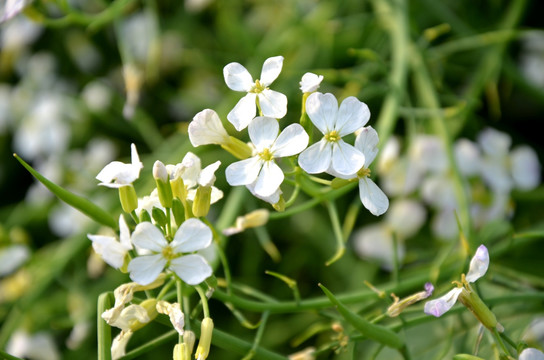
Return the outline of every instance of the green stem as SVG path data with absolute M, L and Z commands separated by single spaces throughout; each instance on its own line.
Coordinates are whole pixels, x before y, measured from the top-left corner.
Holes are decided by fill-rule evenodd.
M 204 317 L 210 317 L 209 309 L 208 304 L 208 300 L 204 291 L 200 286 L 196 286 L 193 288 L 195 288 L 199 295 L 201 300 Z
M 328 260 L 324 265 L 329 266 L 341 258 L 345 252 L 345 248 L 343 235 L 341 225 L 339 219 L 338 213 L 334 202 L 329 200 L 326 203 L 332 225 L 337 247 L 336 251 L 332 258 Z

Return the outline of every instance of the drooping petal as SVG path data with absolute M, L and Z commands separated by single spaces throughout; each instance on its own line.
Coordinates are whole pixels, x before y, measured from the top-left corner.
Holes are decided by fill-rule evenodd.
M 286 115 L 287 111 L 287 105 L 288 101 L 286 96 L 279 92 L 269 89 L 265 89 L 257 95 L 259 99 L 259 103 L 263 115 L 277 119 L 281 119 Z
M 169 303 L 165 301 L 158 301 L 156 305 L 157 312 L 163 314 L 168 315 L 172 324 L 179 335 L 183 335 L 184 331 L 184 315 L 182 311 L 179 303 Z
M 279 125 L 277 120 L 273 118 L 264 116 L 254 118 L 251 122 L 248 127 L 248 133 L 251 141 L 255 146 L 258 152 L 262 151 L 266 148 L 270 148 L 276 139 L 278 135 L 279 129 Z
M 122 331 L 112 340 L 111 352 L 112 360 L 116 360 L 126 355 L 126 347 L 133 333 L 132 331 Z
M 171 262 L 169 268 L 175 272 L 183 281 L 190 285 L 197 285 L 213 274 L 212 269 L 210 266 L 202 256 L 195 254 L 175 258 Z
M 377 146 L 379 142 L 379 138 L 377 132 L 370 126 L 369 126 L 362 129 L 362 130 L 357 137 L 354 144 L 355 148 L 362 152 L 365 157 L 365 167 L 369 167 L 375 158 L 378 152 Z
M 241 98 L 233 109 L 228 113 L 227 118 L 233 125 L 237 131 L 241 131 L 247 127 L 256 114 L 256 93 L 249 93 Z
M 314 174 L 324 172 L 328 169 L 331 163 L 332 155 L 332 144 L 323 138 L 318 143 L 314 143 L 300 154 L 298 158 L 298 162 L 301 168 L 305 171 L 310 174 Z
M 324 134 L 334 130 L 338 111 L 338 103 L 335 97 L 331 93 L 324 94 L 316 92 L 308 96 L 306 103 L 306 112 L 313 124 Z
M 223 70 L 224 78 L 226 83 L 229 88 L 235 91 L 243 92 L 247 92 L 251 90 L 254 84 L 252 77 L 245 67 L 238 63 L 234 62 L 225 66 Z
M 128 266 L 128 270 L 130 273 L 130 278 L 134 281 L 142 285 L 147 285 L 153 282 L 159 275 L 163 270 L 167 262 L 167 261 L 160 253 L 155 255 L 145 255 L 136 257 L 131 260 Z
M 370 178 L 364 177 L 359 180 L 359 191 L 361 200 L 363 204 L 372 214 L 377 216 L 381 215 L 386 212 L 389 206 L 389 200 L 385 194 Z
M 120 243 L 123 247 L 124 248 L 128 250 L 132 249 L 132 245 L 131 241 L 130 232 L 129 228 L 123 215 L 120 215 L 119 219 L 120 239 Z
M 284 58 L 281 56 L 272 57 L 267 59 L 264 63 L 261 71 L 260 80 L 261 84 L 265 86 L 269 86 L 279 75 L 282 69 L 283 62 Z
M 97 235 L 93 235 L 89 234 L 88 237 L 92 242 L 92 245 L 95 252 L 102 257 L 103 260 L 109 265 L 117 269 L 123 266 L 124 260 L 127 253 L 127 249 L 119 242 L 115 238 L 107 236 Z
M 459 295 L 463 290 L 463 288 L 458 288 L 456 287 L 441 297 L 437 299 L 426 302 L 424 308 L 424 312 L 429 315 L 432 315 L 436 317 L 439 317 L 445 313 L 452 308 L 456 301 Z
M 338 173 L 344 175 L 349 175 L 357 173 L 365 164 L 365 157 L 359 150 L 340 139 L 340 140 L 333 144 L 332 151 L 332 168 Z
M 271 150 L 275 158 L 276 157 L 285 157 L 295 155 L 299 153 L 304 150 L 307 146 L 309 141 L 309 137 L 308 135 L 300 124 L 291 124 L 284 129 L 277 138 Z
M 102 181 L 98 184 L 100 185 L 112 188 L 117 188 L 131 184 L 139 177 L 140 168 L 136 168 L 131 164 L 127 164 L 117 161 L 113 161 L 106 165 L 99 173 L 96 177 L 97 180 Z
M 475 282 L 475 281 L 481 277 L 486 273 L 489 266 L 489 254 L 488 250 L 484 245 L 480 245 L 477 250 L 470 263 L 469 270 L 466 276 L 466 280 L 471 283 Z
M 278 188 L 274 193 L 269 196 L 264 197 L 257 194 L 256 194 L 254 190 L 256 181 L 254 183 L 246 185 L 247 189 L 255 196 L 260 199 L 269 203 L 273 205 L 278 203 L 280 201 L 280 197 L 282 193 L 281 188 Z
M 132 243 L 138 247 L 156 252 L 160 252 L 168 243 L 165 238 L 163 234 L 156 226 L 149 222 L 143 222 L 137 225 L 132 235 Z
M 210 109 L 205 109 L 194 116 L 193 121 L 189 124 L 188 131 L 189 137 L 191 144 L 195 147 L 208 144 L 221 144 L 229 140 L 229 136 L 216 112 Z
M 341 137 L 350 134 L 364 126 L 368 121 L 370 117 L 370 112 L 367 105 L 351 95 L 342 102 L 339 108 L 334 129 L 337 130 Z
M 262 161 L 258 156 L 254 156 L 254 157 L 236 162 L 232 163 L 226 168 L 225 173 L 227 181 L 231 186 L 246 185 L 252 183 L 256 180 L 262 165 Z
M 192 252 L 206 248 L 210 245 L 213 237 L 211 229 L 200 220 L 195 218 L 191 218 L 184 221 L 177 231 L 171 244 L 172 247 L 176 253 L 185 253 Z
M 266 197 L 272 195 L 279 187 L 283 181 L 284 177 L 283 171 L 280 168 L 273 160 L 269 161 L 266 161 L 263 166 L 256 181 L 254 190 L 256 194 L 262 197 Z

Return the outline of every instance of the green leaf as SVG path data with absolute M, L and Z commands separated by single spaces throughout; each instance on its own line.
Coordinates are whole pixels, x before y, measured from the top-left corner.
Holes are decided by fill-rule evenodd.
M 56 196 L 67 204 L 73 207 L 97 222 L 101 224 L 117 230 L 117 223 L 113 217 L 107 212 L 90 201 L 67 190 L 52 182 L 36 171 L 16 154 L 13 156 L 38 180 Z
M 98 360 L 111 360 L 111 347 L 112 343 L 111 332 L 111 328 L 101 316 L 103 312 L 110 308 L 112 303 L 111 298 L 112 292 L 105 292 L 100 295 L 98 299 L 97 314 L 97 328 L 98 350 Z
M 332 303 L 336 306 L 339 312 L 344 318 L 348 322 L 360 332 L 364 336 L 379 342 L 385 345 L 399 350 L 405 346 L 404 341 L 393 331 L 385 327 L 371 323 L 356 314 L 350 310 L 337 299 L 334 296 L 327 288 L 320 284 L 319 286 Z

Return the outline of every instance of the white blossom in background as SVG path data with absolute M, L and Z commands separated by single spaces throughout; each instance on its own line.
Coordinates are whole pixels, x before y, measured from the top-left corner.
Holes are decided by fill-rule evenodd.
M 212 231 L 203 222 L 195 218 L 190 218 L 181 225 L 174 236 L 173 242 L 168 242 L 161 231 L 150 222 L 143 222 L 137 225 L 132 235 L 132 243 L 137 247 L 149 250 L 152 254 L 139 256 L 132 259 L 128 266 L 131 279 L 139 284 L 146 285 L 154 281 L 166 267 L 188 284 L 197 285 L 213 274 L 210 266 L 200 254 L 188 254 L 208 247 L 212 241 Z
M 279 129 L 278 120 L 268 117 L 256 117 L 249 125 L 248 131 L 251 141 L 254 145 L 256 155 L 251 158 L 232 163 L 226 169 L 226 179 L 231 186 L 247 185 L 254 184 L 253 191 L 259 196 L 266 197 L 272 195 L 279 187 L 284 179 L 284 173 L 276 163 L 274 159 L 296 155 L 306 148 L 309 138 L 303 128 L 300 124 L 292 124 L 288 126 L 278 135 Z
M 354 232 L 352 238 L 353 248 L 355 252 L 359 257 L 376 261 L 386 270 L 391 271 L 394 267 L 396 257 L 401 264 L 406 252 L 404 244 L 401 240 L 397 242 L 397 252 L 395 255 L 394 241 L 392 232 L 385 222 L 381 222 L 366 226 Z
M 460 172 L 465 176 L 476 176 L 480 173 L 481 167 L 481 153 L 480 149 L 476 143 L 465 138 L 461 138 L 456 141 L 454 145 L 454 155 L 456 163 Z
M 4 4 L 0 4 L 0 23 L 8 20 L 12 18 L 23 10 L 25 6 L 27 6 L 32 0 L 5 0 Z
M 128 164 L 117 161 L 112 161 L 103 168 L 95 178 L 100 181 L 99 185 L 105 186 L 111 188 L 118 188 L 129 185 L 139 178 L 140 171 L 143 167 L 143 165 L 140 161 L 138 153 L 135 145 L 131 143 L 131 163 Z
M 385 220 L 388 226 L 399 240 L 403 240 L 414 236 L 421 228 L 424 224 L 427 217 L 427 211 L 423 204 L 413 199 L 405 199 L 399 198 L 392 202 L 385 216 Z
M 459 286 L 451 290 L 440 298 L 429 301 L 425 304 L 424 311 L 426 314 L 436 316 L 434 317 L 439 317 L 452 308 L 461 293 L 466 288 Z M 484 245 L 480 245 L 470 262 L 469 271 L 465 278 L 468 283 L 473 283 L 480 278 L 486 273 L 489 266 L 489 254 L 487 249 Z
M 98 80 L 94 80 L 85 85 L 82 91 L 81 96 L 84 102 L 88 109 L 94 112 L 102 112 L 106 111 L 111 104 L 113 98 L 113 94 L 110 87 L 103 81 Z
M 300 88 L 303 93 L 309 93 L 317 91 L 323 79 L 323 75 L 318 75 L 309 72 L 304 74 L 300 82 Z
M 528 31 L 523 34 L 520 39 L 521 49 L 520 51 L 519 62 L 520 69 L 526 80 L 538 87 L 544 88 L 544 37 L 541 31 Z
M 359 150 L 343 141 L 342 137 L 351 134 L 365 125 L 370 117 L 370 112 L 366 104 L 353 97 L 346 98 L 339 107 L 336 98 L 330 93 L 324 94 L 317 92 L 311 94 L 306 101 L 306 110 L 309 117 L 312 122 L 324 136 L 320 141 L 311 145 L 299 155 L 298 161 L 301 168 L 310 174 L 326 172 L 332 172 L 342 175 L 350 175 L 356 173 L 365 163 L 365 157 Z
M 119 220 L 119 242 L 115 237 L 109 236 L 88 234 L 87 237 L 91 240 L 94 251 L 100 255 L 107 264 L 117 269 L 121 268 L 129 251 L 133 248 L 130 236 L 130 231 L 123 215 L 120 215 Z
M 535 348 L 526 348 L 520 353 L 519 360 L 544 360 L 544 353 L 541 351 Z
M 450 166 L 444 147 L 442 140 L 438 136 L 423 134 L 419 134 L 412 141 L 409 151 L 409 156 L 412 160 L 412 163 L 416 165 L 423 172 L 445 172 Z
M 13 272 L 23 265 L 29 258 L 31 254 L 29 249 L 26 245 L 18 244 L 14 244 L 0 248 L 0 277 L 5 276 Z
M 229 64 L 225 66 L 223 72 L 225 81 L 228 87 L 235 91 L 247 93 L 227 115 L 227 119 L 233 124 L 237 131 L 245 129 L 256 115 L 256 103 L 260 108 L 263 116 L 279 119 L 284 117 L 287 111 L 287 97 L 283 94 L 268 88 L 280 74 L 283 64 L 283 56 L 275 56 L 267 59 L 263 65 L 260 78 L 254 81 L 251 75 L 244 66 L 235 62 Z
M 34 360 L 58 360 L 61 358 L 53 337 L 50 333 L 44 332 L 38 332 L 34 334 L 29 334 L 22 330 L 17 330 L 13 334 L 8 342 L 6 349 L 7 353 L 16 357 Z
M 521 145 L 514 148 L 510 153 L 511 171 L 512 178 L 516 188 L 524 191 L 536 188 L 541 183 L 541 168 L 538 156 L 535 151 L 530 147 L 525 145 Z

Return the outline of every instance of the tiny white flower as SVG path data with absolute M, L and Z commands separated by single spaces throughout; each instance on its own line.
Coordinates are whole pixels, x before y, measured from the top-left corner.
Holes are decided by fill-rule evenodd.
M 300 124 L 292 124 L 288 126 L 278 135 L 279 129 L 278 120 L 268 117 L 256 117 L 249 125 L 248 132 L 251 140 L 255 147 L 256 155 L 250 158 L 233 163 L 226 168 L 226 177 L 229 184 L 233 186 L 254 184 L 253 190 L 258 196 L 267 197 L 275 193 L 283 181 L 284 175 L 280 167 L 275 163 L 274 159 L 282 157 L 292 156 L 297 154 L 303 150 L 308 144 L 309 138 L 303 128 Z
M 189 124 L 188 131 L 190 141 L 193 146 L 196 147 L 209 144 L 216 144 L 220 145 L 229 142 L 229 136 L 223 126 L 219 117 L 216 112 L 210 109 L 205 109 L 194 116 L 193 121 Z
M 464 287 L 456 287 L 438 299 L 429 301 L 425 304 L 424 311 L 426 314 L 436 316 L 434 317 L 439 317 L 452 308 L 461 293 L 464 289 Z M 489 254 L 487 249 L 484 245 L 480 245 L 470 263 L 469 267 L 469 271 L 465 278 L 468 283 L 473 283 L 484 275 L 487 271 L 489 264 Z
M 355 141 L 354 147 L 363 154 L 364 161 L 360 168 L 354 172 L 347 175 L 339 173 L 331 169 L 328 172 L 335 176 L 346 179 L 359 178 L 359 192 L 360 198 L 364 206 L 373 214 L 377 216 L 381 215 L 386 212 L 389 206 L 389 200 L 383 191 L 378 187 L 374 181 L 369 178 L 370 172 L 369 166 L 375 158 L 378 152 L 377 145 L 379 141 L 378 134 L 372 127 L 369 126 L 362 129 Z
M 132 236 L 133 245 L 152 251 L 150 255 L 139 256 L 131 260 L 128 266 L 131 279 L 139 284 L 146 285 L 154 281 L 166 267 L 188 284 L 193 285 L 199 284 L 212 274 L 212 268 L 201 255 L 195 254 L 183 255 L 187 253 L 191 253 L 208 247 L 212 241 L 212 231 L 203 222 L 195 218 L 190 218 L 179 227 L 172 241 L 168 242 L 161 231 L 150 222 L 143 222 L 138 224 Z
M 53 337 L 50 333 L 42 331 L 33 334 L 29 334 L 22 330 L 17 330 L 10 338 L 6 348 L 6 351 L 10 354 L 18 357 L 39 360 L 56 360 L 61 359 L 57 346 Z
M 95 178 L 102 182 L 98 184 L 111 188 L 120 188 L 120 187 L 132 184 L 135 180 L 139 178 L 140 171 L 143 167 L 143 165 L 140 161 L 135 144 L 131 144 L 131 163 L 127 164 L 117 161 L 111 162 L 102 169 Z
M 26 245 L 18 244 L 14 244 L 4 248 L 0 248 L 0 277 L 7 275 L 13 272 L 26 262 L 31 255 L 30 250 Z
M 353 97 L 346 98 L 339 107 L 336 98 L 331 94 L 324 94 L 318 92 L 310 94 L 306 102 L 306 110 L 311 121 L 324 135 L 320 141 L 310 146 L 299 155 L 299 166 L 309 174 L 321 173 L 330 170 L 342 175 L 350 175 L 355 173 L 365 164 L 365 157 L 360 151 L 343 141 L 342 137 L 352 133 L 365 125 L 371 116 L 367 105 Z
M 309 72 L 304 74 L 301 80 L 300 84 L 300 88 L 303 93 L 308 93 L 316 91 L 319 87 L 319 86 L 323 79 L 323 75 L 317 75 Z
M 537 187 L 541 181 L 541 166 L 536 152 L 528 146 L 519 146 L 514 148 L 510 154 L 511 162 L 511 171 L 515 186 L 521 190 L 531 190 Z
M 122 214 L 119 218 L 119 231 L 120 229 L 119 242 L 115 237 L 109 236 L 87 234 L 88 238 L 92 241 L 92 245 L 95 252 L 100 255 L 105 262 L 111 266 L 118 269 L 123 266 L 127 253 L 133 248 L 130 237 L 130 231 Z
M 226 65 L 223 71 L 226 84 L 231 90 L 247 93 L 237 104 L 226 117 L 234 126 L 236 130 L 240 131 L 247 127 L 251 121 L 256 115 L 256 102 L 258 101 L 263 116 L 271 117 L 278 119 L 284 117 L 287 111 L 287 98 L 284 94 L 268 89 L 269 85 L 278 77 L 283 65 L 283 56 L 275 56 L 267 59 L 263 65 L 260 78 L 254 81 L 252 77 L 245 67 L 238 63 L 234 62 Z
M 396 249 L 397 253 L 395 254 L 393 235 L 389 228 L 383 223 L 375 223 L 357 230 L 353 235 L 353 245 L 355 253 L 360 257 L 364 259 L 369 259 L 378 261 L 383 268 L 390 271 L 394 268 L 395 260 L 395 255 L 400 263 L 403 260 L 405 255 L 405 247 L 403 242 L 399 242 Z
M 519 356 L 519 360 L 544 360 L 544 353 L 541 351 L 535 348 L 526 348 L 521 352 Z

